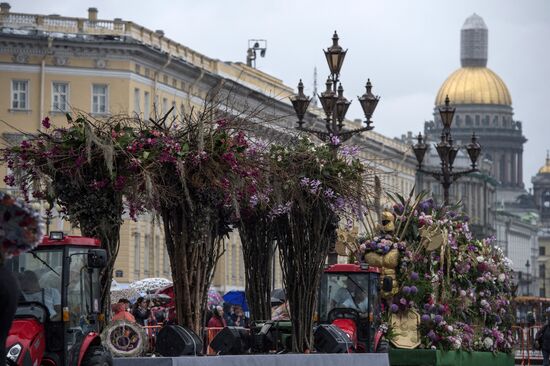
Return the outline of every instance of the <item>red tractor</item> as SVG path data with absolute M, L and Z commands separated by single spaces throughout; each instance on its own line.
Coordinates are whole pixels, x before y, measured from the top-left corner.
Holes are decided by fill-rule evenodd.
M 6 342 L 8 365 L 31 366 L 112 366 L 112 355 L 102 347 L 99 335 L 99 321 L 101 310 L 100 271 L 106 266 L 107 260 L 106 250 L 100 248 L 99 240 L 91 238 L 72 236 L 64 236 L 62 232 L 52 232 L 32 251 L 10 259 L 6 264 L 19 280 L 21 291 L 17 311 Z
M 380 269 L 364 264 L 334 264 L 326 268 L 321 280 L 318 304 L 319 324 L 333 324 L 345 332 L 351 341 L 352 345 L 351 351 L 358 352 L 372 352 L 381 351 L 377 348 L 379 336 L 376 336 L 379 321 L 381 302 L 380 295 Z

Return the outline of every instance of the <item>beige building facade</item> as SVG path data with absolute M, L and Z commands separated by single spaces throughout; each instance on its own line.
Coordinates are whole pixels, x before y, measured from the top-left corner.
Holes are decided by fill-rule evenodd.
M 0 96 L 0 121 L 0 133 L 5 137 L 24 133 L 33 133 L 41 128 L 41 120 L 48 115 L 57 127 L 65 124 L 65 113 L 69 111 L 81 111 L 95 118 L 106 118 L 118 114 L 138 114 L 142 119 L 163 115 L 173 107 L 172 113 L 180 113 L 201 106 L 209 91 L 216 87 L 232 92 L 231 109 L 259 108 L 258 123 L 267 120 L 274 121 L 268 125 L 258 124 L 258 128 L 270 135 L 295 133 L 294 113 L 287 98 L 295 91 L 275 77 L 241 63 L 225 62 L 205 56 L 165 36 L 162 31 L 153 31 L 132 22 L 119 19 L 99 20 L 97 8 L 90 8 L 87 17 L 81 18 L 14 13 L 9 4 L 0 4 Z M 166 253 L 161 223 L 152 216 L 145 215 L 136 222 L 125 220 L 121 232 L 121 247 L 115 266 L 114 279 L 121 284 L 148 277 L 170 277 L 169 259 Z M 366 159 L 379 173 L 384 189 L 406 194 L 414 187 L 415 171 L 413 157 L 408 145 L 372 131 L 352 140 L 360 149 L 360 156 Z M 244 269 L 238 233 L 234 232 L 225 242 L 225 254 L 218 264 L 213 285 L 221 291 L 244 288 Z M 313 108 L 305 118 L 312 123 L 323 123 L 321 110 Z M 67 231 L 72 230 L 67 224 L 55 218 L 50 227 L 62 227 Z M 276 263 L 274 287 L 281 287 L 280 268 Z M 0 175 L 6 175 L 6 167 L 0 167 Z

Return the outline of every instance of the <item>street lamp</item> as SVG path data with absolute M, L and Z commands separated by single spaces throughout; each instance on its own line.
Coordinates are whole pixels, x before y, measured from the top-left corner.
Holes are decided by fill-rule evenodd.
M 482 150 L 474 131 L 472 135 L 471 142 L 465 147 L 471 162 L 471 168 L 466 170 L 458 171 L 453 171 L 453 164 L 460 148 L 459 146 L 455 145 L 451 135 L 451 127 L 455 111 L 455 108 L 451 107 L 448 95 L 445 100 L 445 106 L 439 109 L 440 116 L 443 124 L 440 141 L 435 147 L 441 162 L 441 168 L 438 170 L 428 170 L 421 167 L 428 147 L 425 143 L 421 132 L 417 138 L 417 143 L 412 146 L 414 152 L 418 163 L 417 172 L 431 175 L 440 182 L 443 187 L 445 205 L 449 205 L 449 189 L 452 183 L 461 177 L 470 173 L 478 171 L 477 161 Z
M 298 124 L 297 129 L 303 131 L 313 134 L 336 149 L 338 148 L 340 144 L 353 136 L 362 132 L 372 130 L 373 128 L 371 119 L 380 98 L 372 93 L 372 85 L 369 78 L 366 85 L 366 93 L 358 98 L 364 113 L 366 126 L 360 128 L 349 130 L 343 130 L 345 117 L 351 103 L 349 100 L 344 97 L 344 90 L 339 80 L 340 73 L 347 50 L 344 50 L 338 43 L 339 38 L 336 31 L 332 38 L 333 44 L 324 51 L 330 72 L 325 84 L 326 88 L 318 97 L 321 103 L 325 116 L 325 130 L 321 130 L 305 127 L 303 120 L 311 99 L 303 93 L 303 84 L 301 79 L 298 85 L 298 95 L 290 97 L 291 102 L 298 118 Z
M 340 144 L 355 135 L 373 129 L 372 123 L 371 119 L 380 98 L 372 93 L 372 85 L 369 78 L 366 84 L 366 92 L 358 99 L 365 116 L 364 127 L 348 130 L 343 130 L 345 117 L 351 103 L 348 99 L 344 97 L 344 90 L 339 80 L 340 73 L 347 51 L 338 44 L 339 38 L 336 30 L 332 38 L 333 43 L 324 52 L 330 72 L 325 84 L 326 88 L 318 97 L 321 103 L 325 116 L 325 129 L 323 130 L 305 127 L 303 120 L 311 99 L 303 93 L 303 84 L 301 79 L 298 85 L 298 95 L 290 97 L 290 99 L 298 119 L 297 124 L 297 129 L 314 135 L 324 142 L 329 144 L 335 156 Z M 337 262 L 337 254 L 335 250 L 335 244 L 334 242 L 329 250 L 328 263 L 333 264 Z

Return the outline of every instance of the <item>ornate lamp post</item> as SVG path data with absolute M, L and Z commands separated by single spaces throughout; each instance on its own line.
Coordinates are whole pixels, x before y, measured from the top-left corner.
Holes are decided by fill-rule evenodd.
M 443 187 L 445 205 L 449 205 L 449 189 L 452 183 L 461 177 L 470 173 L 478 171 L 476 164 L 481 151 L 481 147 L 474 132 L 472 135 L 471 142 L 465 147 L 471 161 L 471 168 L 466 170 L 457 171 L 453 169 L 454 161 L 460 148 L 459 146 L 453 144 L 453 140 L 450 131 L 453 118 L 456 109 L 451 107 L 448 95 L 445 100 L 445 106 L 439 111 L 443 125 L 440 141 L 435 147 L 441 162 L 441 166 L 440 170 L 428 170 L 422 168 L 422 163 L 428 147 L 425 143 L 421 132 L 417 138 L 417 144 L 412 145 L 418 164 L 417 172 L 431 175 L 440 182 Z
M 298 85 L 298 94 L 290 98 L 298 119 L 297 124 L 297 129 L 303 131 L 313 134 L 333 148 L 335 155 L 341 143 L 362 132 L 372 130 L 373 128 L 371 119 L 380 98 L 372 93 L 372 85 L 369 78 L 366 84 L 366 92 L 362 96 L 358 98 L 365 116 L 364 127 L 348 130 L 343 130 L 345 117 L 351 102 L 343 96 L 344 90 L 339 80 L 340 71 L 347 52 L 338 43 L 339 38 L 336 31 L 332 38 L 333 44 L 324 51 L 330 72 L 326 82 L 326 89 L 318 96 L 325 114 L 325 130 L 304 127 L 304 117 L 311 99 L 304 94 L 302 79 Z M 328 257 L 328 263 L 333 264 L 337 262 L 337 255 L 333 244 L 330 249 Z
M 296 113 L 298 126 L 296 129 L 314 134 L 318 138 L 336 148 L 343 142 L 347 140 L 356 134 L 374 129 L 371 119 L 380 98 L 372 93 L 372 85 L 369 78 L 366 85 L 366 93 L 358 98 L 366 118 L 364 122 L 366 126 L 355 129 L 343 131 L 345 117 L 351 102 L 344 97 L 344 90 L 339 80 L 340 71 L 347 51 L 342 49 L 338 42 L 339 39 L 336 30 L 332 38 L 333 44 L 324 51 L 330 71 L 330 74 L 326 82 L 326 90 L 321 93 L 318 97 L 325 113 L 325 130 L 321 130 L 305 127 L 303 120 L 311 99 L 303 93 L 303 84 L 301 79 L 298 85 L 298 95 L 290 97 L 291 101 Z

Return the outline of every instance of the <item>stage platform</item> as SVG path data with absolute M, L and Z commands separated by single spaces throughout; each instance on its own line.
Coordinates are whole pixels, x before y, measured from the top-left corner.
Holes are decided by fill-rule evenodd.
M 388 354 L 381 353 L 379 354 L 291 354 L 267 355 L 241 355 L 185 357 L 152 357 L 130 358 L 114 358 L 114 366 L 243 366 L 247 365 L 254 366 L 361 366 L 389 366 L 389 361 Z

